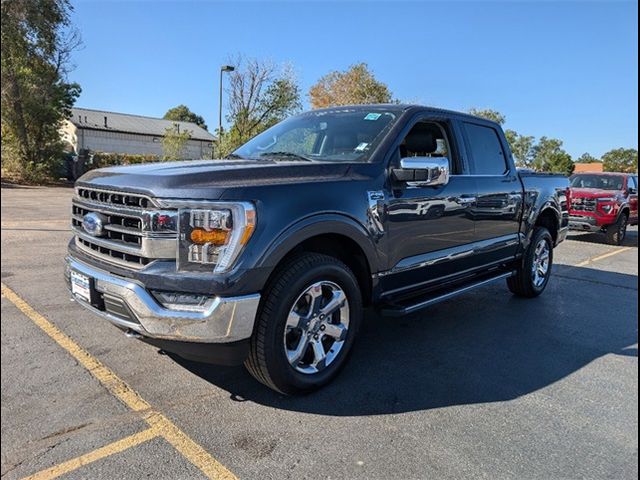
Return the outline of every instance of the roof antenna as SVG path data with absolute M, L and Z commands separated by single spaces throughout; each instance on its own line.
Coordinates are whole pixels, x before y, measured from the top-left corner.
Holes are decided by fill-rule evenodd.
M 107 116 L 104 116 L 104 127 L 107 128 L 108 128 L 107 120 Z

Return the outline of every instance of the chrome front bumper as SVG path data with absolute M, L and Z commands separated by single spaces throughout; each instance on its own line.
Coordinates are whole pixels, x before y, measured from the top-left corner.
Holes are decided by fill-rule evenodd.
M 219 343 L 229 343 L 247 339 L 252 335 L 254 323 L 261 294 L 256 294 L 234 297 L 217 297 L 206 311 L 198 312 L 174 310 L 163 307 L 144 286 L 134 281 L 92 267 L 72 257 L 67 257 L 66 261 L 65 276 L 69 287 L 71 270 L 90 278 L 99 301 L 94 305 L 76 296 L 72 297 L 77 303 L 121 328 L 134 331 L 145 337 L 186 342 Z

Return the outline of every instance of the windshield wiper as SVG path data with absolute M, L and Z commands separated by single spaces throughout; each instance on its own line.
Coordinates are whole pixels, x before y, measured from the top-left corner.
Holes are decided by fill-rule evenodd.
M 265 152 L 259 155 L 262 157 L 277 157 L 289 159 L 302 161 L 313 162 L 314 159 L 298 154 L 290 152 L 282 151 L 275 152 Z
M 246 158 L 239 155 L 235 153 L 231 153 L 224 157 L 224 159 L 241 159 L 246 160 Z

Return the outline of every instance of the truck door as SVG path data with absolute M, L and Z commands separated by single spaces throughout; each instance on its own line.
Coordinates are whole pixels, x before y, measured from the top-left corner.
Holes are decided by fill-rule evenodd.
M 400 166 L 400 158 L 419 157 L 429 160 L 435 157 L 448 159 L 451 176 L 445 185 L 423 187 L 393 183 L 385 193 L 385 214 L 383 220 L 386 233 L 389 270 L 380 276 L 380 285 L 385 295 L 396 295 L 416 288 L 427 287 L 438 279 L 454 272 L 460 272 L 473 266 L 472 244 L 475 236 L 473 219 L 467 213 L 469 209 L 474 207 L 476 194 L 475 179 L 465 171 L 455 139 L 453 124 L 447 120 L 420 116 L 410 123 L 392 153 L 389 170 Z
M 474 221 L 479 263 L 487 266 L 513 258 L 516 254 L 519 243 L 519 233 L 523 199 L 523 189 L 521 181 L 510 157 L 508 147 L 503 134 L 491 123 L 478 122 L 465 120 L 459 123 L 463 133 L 471 170 L 476 180 L 477 198 L 475 205 L 467 211 Z

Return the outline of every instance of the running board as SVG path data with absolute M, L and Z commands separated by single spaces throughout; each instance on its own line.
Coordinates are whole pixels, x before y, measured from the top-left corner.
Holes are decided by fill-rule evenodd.
M 517 272 L 511 271 L 495 276 L 471 283 L 468 283 L 454 290 L 438 295 L 427 297 L 423 297 L 416 303 L 405 305 L 400 304 L 392 305 L 385 305 L 380 309 L 380 313 L 385 316 L 401 316 L 413 313 L 417 311 L 443 301 L 447 300 L 475 289 L 512 276 Z

